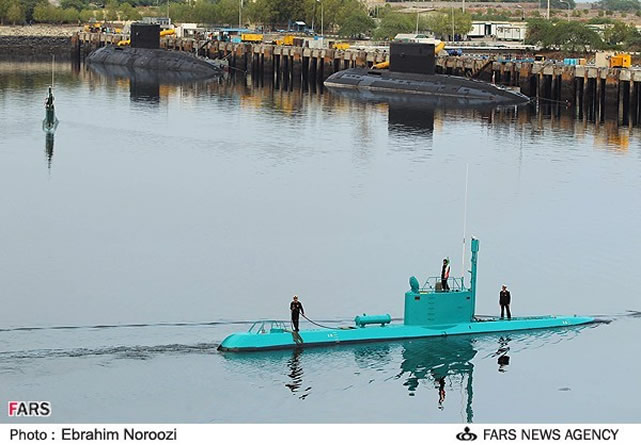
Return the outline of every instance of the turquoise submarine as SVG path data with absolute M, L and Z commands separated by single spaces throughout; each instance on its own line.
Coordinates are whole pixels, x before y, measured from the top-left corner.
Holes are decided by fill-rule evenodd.
M 428 278 L 422 288 L 415 277 L 409 278 L 410 290 L 405 293 L 404 323 L 391 323 L 391 315 L 360 315 L 355 318 L 355 326 L 304 330 L 293 332 L 282 321 L 268 320 L 255 322 L 247 332 L 231 334 L 223 340 L 218 349 L 222 351 L 238 352 L 334 345 L 350 343 L 390 341 L 445 336 L 478 334 L 569 327 L 597 322 L 596 318 L 585 316 L 552 316 L 514 317 L 507 320 L 496 317 L 476 316 L 475 310 L 479 240 L 474 238 L 471 241 L 471 278 L 469 287 L 465 287 L 464 278 L 452 278 L 449 290 L 445 291 L 441 289 L 439 277 Z

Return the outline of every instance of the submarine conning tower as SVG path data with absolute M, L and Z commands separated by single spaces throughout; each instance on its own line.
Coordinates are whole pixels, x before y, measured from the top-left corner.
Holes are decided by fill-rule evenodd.
M 131 40 L 130 46 L 133 48 L 158 49 L 160 48 L 160 26 L 156 24 L 149 24 L 136 22 L 131 24 L 130 32 Z
M 411 289 L 405 293 L 404 325 L 439 326 L 460 323 L 468 323 L 473 320 L 475 309 L 475 303 L 477 279 L 477 266 L 479 246 L 479 239 L 471 238 L 471 272 L 470 286 L 466 288 L 463 277 L 457 278 L 451 277 L 448 281 L 450 291 L 442 291 L 440 276 L 434 277 L 429 277 L 421 287 L 417 278 L 413 276 L 409 279 Z
M 431 44 L 419 43 L 393 42 L 390 45 L 390 62 L 389 71 L 394 72 L 410 73 L 431 75 L 435 74 L 435 45 Z

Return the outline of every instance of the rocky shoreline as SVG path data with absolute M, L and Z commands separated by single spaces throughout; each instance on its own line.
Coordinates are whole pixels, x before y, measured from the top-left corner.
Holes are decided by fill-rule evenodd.
M 80 29 L 76 26 L 31 25 L 33 26 L 0 26 L 0 59 L 21 59 L 25 58 L 34 59 L 50 59 L 53 54 L 60 60 L 67 60 L 71 58 L 71 35 Z
M 36 24 L 38 25 L 18 26 L 0 26 L 0 37 L 4 36 L 23 37 L 71 37 L 73 33 L 80 30 L 79 26 L 71 25 L 73 26 L 61 25 L 57 26 L 44 24 Z

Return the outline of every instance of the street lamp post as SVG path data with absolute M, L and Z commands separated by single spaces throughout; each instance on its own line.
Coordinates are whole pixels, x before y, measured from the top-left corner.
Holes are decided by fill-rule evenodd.
M 321 36 L 324 43 L 324 10 L 322 1 L 320 2 L 321 6 Z
M 454 15 L 454 10 L 453 5 L 451 9 L 452 25 L 452 34 L 451 39 L 452 37 L 452 42 L 456 41 L 455 40 L 455 32 Z
M 566 4 L 568 9 L 567 10 L 567 17 L 568 23 L 570 20 L 570 4 L 568 2 L 561 0 L 559 0 L 560 2 Z
M 521 21 L 525 20 L 524 19 L 524 11 L 522 6 L 518 4 L 515 6 L 521 10 Z
M 243 0 L 239 0 L 239 23 L 238 25 L 239 29 L 242 28 L 242 14 Z
M 547 0 L 547 13 L 546 17 L 548 21 L 550 18 L 550 0 Z

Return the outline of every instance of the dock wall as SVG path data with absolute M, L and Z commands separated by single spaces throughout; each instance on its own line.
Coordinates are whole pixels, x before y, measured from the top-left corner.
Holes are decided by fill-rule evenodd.
M 68 37 L 46 36 L 0 36 L 0 59 L 15 59 L 42 58 L 45 53 L 48 60 L 51 55 L 55 55 L 57 60 L 70 60 L 74 55 L 72 43 L 72 38 Z
M 491 60 L 497 56 L 490 54 L 489 58 L 450 56 L 437 57 L 436 73 L 470 77 L 510 87 L 519 87 L 521 92 L 544 103 L 553 103 L 575 110 L 578 118 L 585 113 L 592 119 L 612 118 L 616 117 L 624 123 L 638 124 L 641 112 L 641 69 L 617 68 L 599 68 L 591 66 L 567 66 L 552 63 L 500 62 Z M 232 72 L 250 74 L 253 78 L 286 89 L 303 84 L 312 88 L 322 88 L 323 81 L 334 72 L 353 67 L 370 67 L 374 64 L 387 60 L 388 51 L 379 49 L 364 50 L 352 49 L 344 50 L 307 48 L 259 43 L 259 44 L 205 41 L 169 36 L 161 39 L 161 48 L 193 53 L 212 58 L 227 58 Z M 105 45 L 115 44 L 125 37 L 119 35 L 80 32 L 71 38 L 73 58 L 82 59 L 92 50 Z

